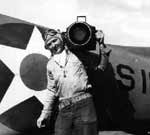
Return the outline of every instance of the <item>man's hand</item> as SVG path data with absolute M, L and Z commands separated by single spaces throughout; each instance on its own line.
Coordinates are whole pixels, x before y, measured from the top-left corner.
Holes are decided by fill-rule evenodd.
M 100 41 L 104 38 L 104 34 L 102 30 L 97 30 L 97 32 L 95 34 L 97 40 Z
M 46 124 L 49 119 L 50 121 L 50 114 L 42 113 L 41 114 L 39 118 L 38 117 L 37 124 L 38 128 L 41 128 L 46 127 Z

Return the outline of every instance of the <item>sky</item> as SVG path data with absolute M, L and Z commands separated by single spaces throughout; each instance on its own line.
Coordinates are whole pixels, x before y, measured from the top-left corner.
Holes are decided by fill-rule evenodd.
M 85 15 L 87 19 L 87 23 L 96 27 L 96 29 L 102 29 L 105 35 L 105 43 L 121 45 L 138 46 L 150 46 L 150 37 L 149 39 L 150 31 L 150 1 L 148 0 L 90 0 L 34 0 L 1 0 L 0 9 L 0 13 L 6 15 L 24 20 L 37 24 L 39 24 L 47 27 L 52 28 L 60 29 L 61 31 L 65 31 L 68 26 L 77 20 L 76 17 L 81 15 Z

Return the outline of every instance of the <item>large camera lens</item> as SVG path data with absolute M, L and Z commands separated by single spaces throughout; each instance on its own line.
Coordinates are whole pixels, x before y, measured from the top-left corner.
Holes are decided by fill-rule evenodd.
M 84 23 L 76 23 L 72 25 L 68 31 L 69 40 L 75 45 L 85 45 L 91 38 L 91 28 L 90 30 L 89 26 Z
M 92 26 L 85 22 L 78 22 L 78 21 L 70 25 L 67 29 L 64 37 L 65 41 L 66 42 L 69 49 L 72 50 L 79 50 L 77 51 L 82 50 L 80 51 L 85 50 L 95 50 L 96 46 L 96 42 L 95 33 L 96 31 L 94 26 Z

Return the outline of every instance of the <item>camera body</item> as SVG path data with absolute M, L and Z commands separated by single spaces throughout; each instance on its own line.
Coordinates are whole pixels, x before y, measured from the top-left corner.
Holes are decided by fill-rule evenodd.
M 66 32 L 63 32 L 64 41 L 67 45 L 70 50 L 95 50 L 96 46 L 96 37 L 95 35 L 96 31 L 95 27 L 90 25 L 86 22 L 86 17 L 87 16 L 77 16 L 77 20 L 77 21 L 71 24 L 66 30 Z M 85 20 L 85 21 L 79 21 L 78 19 L 80 18 L 84 18 Z

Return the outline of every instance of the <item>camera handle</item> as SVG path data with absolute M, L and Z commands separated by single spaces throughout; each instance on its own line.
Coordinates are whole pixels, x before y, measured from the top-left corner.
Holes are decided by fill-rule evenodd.
M 86 22 L 86 16 L 77 16 L 77 22 L 79 22 L 79 19 L 81 19 L 81 18 L 85 20 L 83 21 L 82 22 Z M 80 22 L 81 22 L 81 21 Z

